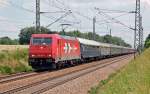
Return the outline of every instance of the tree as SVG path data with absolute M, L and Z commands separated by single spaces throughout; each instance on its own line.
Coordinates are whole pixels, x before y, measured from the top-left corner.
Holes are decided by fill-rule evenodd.
M 97 33 L 96 35 L 96 41 L 107 43 L 109 43 L 121 46 L 130 47 L 131 47 L 131 45 L 126 43 L 125 41 L 118 37 L 114 37 L 109 35 L 101 36 L 100 37 Z M 63 31 L 62 33 L 62 31 L 58 33 L 61 35 L 65 35 L 70 36 L 83 38 L 92 40 L 93 38 L 93 34 L 94 33 L 90 32 L 83 33 L 77 30 L 78 31 L 73 31 L 67 32 Z
M 105 35 L 103 38 L 103 42 L 108 43 L 112 43 L 112 37 L 109 35 Z
M 0 38 L 0 44 L 3 45 L 17 45 L 18 44 L 18 40 L 17 39 L 13 40 L 8 37 L 4 37 Z
M 36 28 L 34 27 L 28 27 L 21 29 L 21 31 L 19 35 L 19 43 L 22 44 L 29 44 L 30 40 L 32 34 L 50 34 L 55 32 L 52 32 L 48 29 L 44 27 L 41 27 L 41 32 L 36 32 Z
M 74 37 L 78 37 L 92 40 L 93 38 L 93 34 L 94 33 L 90 32 L 83 33 L 77 30 L 68 32 L 63 31 L 57 32 L 53 32 L 46 28 L 42 27 L 41 28 L 41 32 L 36 32 L 36 31 L 35 27 L 27 27 L 22 29 L 20 34 L 19 35 L 19 43 L 22 44 L 29 44 L 31 35 L 34 34 L 40 34 L 38 33 L 44 34 L 42 33 L 46 34 L 50 34 L 57 33 L 61 35 L 65 35 Z M 110 43 L 121 46 L 130 47 L 132 46 L 128 44 L 125 42 L 125 41 L 118 37 L 113 37 L 109 35 L 103 36 L 99 36 L 97 33 L 96 35 L 96 41 L 108 43 Z
M 150 33 L 146 39 L 144 47 L 147 48 L 149 48 L 150 46 Z

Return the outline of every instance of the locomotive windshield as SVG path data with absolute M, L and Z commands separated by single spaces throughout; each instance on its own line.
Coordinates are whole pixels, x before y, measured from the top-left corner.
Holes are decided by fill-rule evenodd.
M 32 38 L 32 44 L 35 45 L 50 45 L 52 43 L 52 39 L 50 38 Z

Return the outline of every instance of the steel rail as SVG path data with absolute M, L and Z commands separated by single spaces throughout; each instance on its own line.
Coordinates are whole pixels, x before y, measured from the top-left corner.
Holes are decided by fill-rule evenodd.
M 79 72 L 84 71 L 91 68 L 97 67 L 98 68 L 96 68 L 91 70 L 87 72 L 85 72 L 79 75 L 72 77 L 71 78 L 61 82 L 53 84 L 53 85 L 43 88 L 34 92 L 31 92 L 37 94 L 44 92 L 57 86 L 69 81 L 77 78 L 83 76 L 81 75 L 85 75 L 89 73 L 90 73 L 99 69 L 107 66 L 120 61 L 124 59 L 123 58 L 127 57 L 125 58 L 129 57 L 127 56 L 123 57 L 123 56 L 119 57 L 118 57 L 114 59 L 114 58 L 109 59 L 108 61 L 104 61 L 100 63 L 87 67 L 80 70 L 75 71 L 65 74 L 50 78 L 44 80 L 34 83 L 24 86 L 20 87 L 10 90 L 2 92 L 2 94 L 8 94 L 20 92 L 24 90 L 26 90 L 30 88 L 35 87 L 42 84 L 49 82 L 51 82 L 56 79 L 60 79 L 60 78 L 74 74 Z M 100 66 L 98 67 L 96 66 Z

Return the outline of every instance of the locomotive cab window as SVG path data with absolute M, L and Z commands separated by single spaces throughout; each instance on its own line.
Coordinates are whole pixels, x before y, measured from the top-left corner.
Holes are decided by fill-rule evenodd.
M 32 38 L 32 45 L 50 45 L 52 43 L 52 39 L 50 38 Z

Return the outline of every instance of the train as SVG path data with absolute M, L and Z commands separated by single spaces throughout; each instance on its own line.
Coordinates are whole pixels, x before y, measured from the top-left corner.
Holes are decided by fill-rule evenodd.
M 30 41 L 29 52 L 29 65 L 33 67 L 32 68 L 37 70 L 42 69 L 58 69 L 66 65 L 73 65 L 93 60 L 99 60 L 99 59 L 112 57 L 130 54 L 135 53 L 135 50 L 131 48 L 119 46 L 111 44 L 103 43 L 92 40 L 85 39 L 76 37 L 73 37 L 56 34 L 33 34 L 31 37 Z

